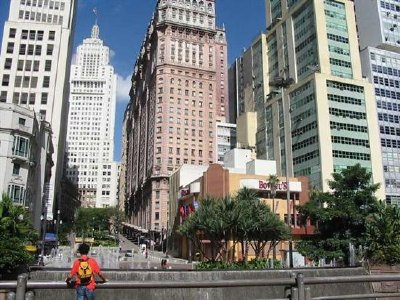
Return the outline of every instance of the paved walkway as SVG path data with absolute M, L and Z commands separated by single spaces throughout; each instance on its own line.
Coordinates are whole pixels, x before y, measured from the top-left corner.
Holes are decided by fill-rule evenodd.
M 169 264 L 188 264 L 188 261 L 184 259 L 177 258 L 171 257 L 167 257 L 164 253 L 160 251 L 156 251 L 148 250 L 148 258 L 146 259 L 145 255 L 143 255 L 137 244 L 136 244 L 129 240 L 124 236 L 123 235 L 119 235 L 120 245 L 122 252 L 125 253 L 127 249 L 128 250 L 133 250 L 134 254 L 133 260 L 135 261 L 142 262 L 148 262 L 146 261 L 156 262 L 160 263 L 162 259 L 167 259 Z M 130 257 L 127 259 L 130 260 Z

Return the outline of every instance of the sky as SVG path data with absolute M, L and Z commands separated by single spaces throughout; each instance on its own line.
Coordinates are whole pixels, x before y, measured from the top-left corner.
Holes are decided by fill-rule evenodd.
M 97 8 L 98 22 L 100 29 L 100 37 L 111 50 L 111 63 L 114 67 L 118 79 L 114 142 L 115 146 L 114 153 L 115 160 L 120 161 L 121 147 L 122 125 L 124 112 L 129 99 L 130 80 L 135 62 L 149 22 L 155 9 L 156 0 L 78 0 L 77 20 L 75 29 L 73 53 L 76 53 L 76 47 L 82 43 L 83 39 L 90 36 L 91 29 L 96 20 L 92 9 Z M 219 27 L 225 26 L 228 43 L 228 60 L 230 65 L 234 61 L 259 33 L 265 31 L 265 0 L 216 0 L 217 16 L 217 23 Z M 2 27 L 8 18 L 10 0 L 0 0 L 0 23 Z M 0 40 L 2 40 L 3 30 L 0 30 Z

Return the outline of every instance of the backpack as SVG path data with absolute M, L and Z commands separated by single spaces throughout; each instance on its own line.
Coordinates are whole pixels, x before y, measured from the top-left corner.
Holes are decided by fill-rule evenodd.
M 84 286 L 89 284 L 93 275 L 93 272 L 91 267 L 89 263 L 88 264 L 88 259 L 84 260 L 83 259 L 79 259 L 78 277 L 80 281 L 80 285 L 84 285 Z

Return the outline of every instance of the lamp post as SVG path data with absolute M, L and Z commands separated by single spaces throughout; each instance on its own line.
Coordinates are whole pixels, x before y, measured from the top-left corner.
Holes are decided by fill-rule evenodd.
M 41 253 L 41 257 L 39 263 L 40 265 L 44 265 L 45 246 L 46 226 L 47 228 L 46 219 L 46 215 L 42 214 L 40 218 L 42 222 L 42 238 Z
M 287 204 L 287 224 L 290 229 L 292 228 L 291 219 L 291 213 L 290 204 L 291 200 L 290 198 L 289 169 L 289 149 L 290 143 L 289 136 L 291 133 L 291 125 L 290 108 L 290 104 L 287 111 L 286 107 L 285 94 L 286 89 L 290 87 L 294 83 L 294 79 L 289 77 L 282 77 L 280 76 L 275 78 L 274 82 L 270 82 L 270 85 L 280 89 L 281 96 L 282 102 L 282 109 L 283 113 L 288 112 L 288 122 L 284 122 L 286 128 L 287 123 L 287 131 L 285 127 L 284 139 L 285 151 L 285 167 L 287 190 L 286 196 Z M 293 269 L 293 259 L 292 242 L 292 238 L 290 238 L 289 243 L 289 250 L 288 248 L 289 256 L 289 267 Z

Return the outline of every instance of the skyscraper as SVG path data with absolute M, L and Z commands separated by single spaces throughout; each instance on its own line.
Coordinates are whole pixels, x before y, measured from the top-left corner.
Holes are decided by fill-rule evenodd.
M 53 204 L 60 199 L 60 180 L 62 176 L 65 138 L 66 133 L 68 88 L 69 68 L 76 9 L 76 0 L 49 1 L 45 0 L 11 0 L 9 20 L 5 23 L 0 60 L 1 72 L 0 101 L 25 107 L 41 115 L 42 120 L 46 121 L 50 124 L 52 131 L 52 141 L 54 148 L 53 161 L 55 165 L 52 169 L 50 181 L 45 188 L 46 192 L 43 198 L 46 203 L 47 219 L 53 219 Z
M 267 151 L 278 163 L 278 168 L 284 173 L 288 162 L 288 173 L 297 176 L 309 176 L 311 187 L 328 190 L 327 180 L 331 178 L 331 174 L 349 166 L 359 163 L 372 172 L 374 183 L 384 183 L 379 142 L 379 135 L 373 87 L 362 75 L 356 28 L 353 2 L 348 0 L 267 0 L 267 11 L 268 29 L 266 33 L 268 52 L 268 75 L 270 83 L 265 105 L 266 121 L 270 132 L 266 132 L 267 144 Z M 384 198 L 383 188 L 376 194 L 380 200 Z
M 67 164 L 66 175 L 73 183 L 77 184 L 83 206 L 98 207 L 116 206 L 117 172 L 117 164 L 113 162 L 116 95 L 116 77 L 113 66 L 109 64 L 110 49 L 103 45 L 103 41 L 99 37 L 99 27 L 96 23 L 92 28 L 91 37 L 84 40 L 82 44 L 78 46 L 76 60 L 71 69 L 68 125 L 67 142 Z
M 159 0 L 137 59 L 132 80 L 131 97 L 126 130 L 127 148 L 127 195 L 129 203 L 129 213 L 132 223 L 145 229 L 161 231 L 162 227 L 167 228 L 169 175 L 182 164 L 192 164 L 205 165 L 216 161 L 216 121 L 224 121 L 227 114 L 227 55 L 225 31 L 215 27 L 215 0 Z
M 400 205 L 400 101 L 400 25 L 399 21 L 400 17 L 400 3 L 393 1 L 380 1 L 376 0 L 360 1 L 355 0 L 355 3 L 360 45 L 363 74 L 366 77 L 374 84 L 380 134 L 380 144 L 382 152 L 383 168 L 385 180 L 386 194 L 386 200 L 388 204 Z

